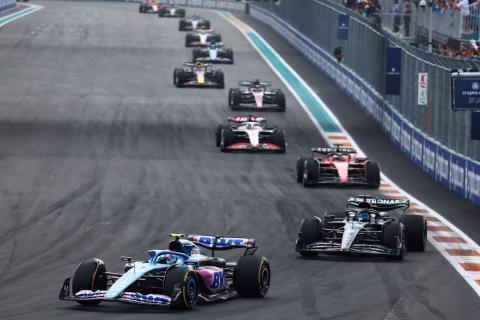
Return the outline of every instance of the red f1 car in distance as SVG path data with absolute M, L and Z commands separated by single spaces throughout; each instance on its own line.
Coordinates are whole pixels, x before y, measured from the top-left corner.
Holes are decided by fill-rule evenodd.
M 297 182 L 302 183 L 306 187 L 325 184 L 354 185 L 359 185 L 377 189 L 380 184 L 380 169 L 378 163 L 363 157 L 357 157 L 356 149 L 350 148 L 345 148 L 340 145 L 331 148 L 311 148 L 312 154 L 310 157 L 301 157 L 297 158 Z
M 143 0 L 139 6 L 139 13 L 158 13 L 162 5 L 160 4 L 155 0 Z

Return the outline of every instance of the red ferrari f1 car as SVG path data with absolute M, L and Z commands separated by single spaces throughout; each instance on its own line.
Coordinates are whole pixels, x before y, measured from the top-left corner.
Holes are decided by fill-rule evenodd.
M 312 154 L 310 157 L 298 157 L 296 166 L 297 172 L 297 182 L 302 183 L 306 187 L 325 184 L 356 185 L 360 185 L 372 188 L 378 188 L 380 184 L 380 169 L 378 163 L 364 157 L 358 157 L 355 149 L 351 148 L 345 148 L 337 145 L 332 148 L 311 148 Z

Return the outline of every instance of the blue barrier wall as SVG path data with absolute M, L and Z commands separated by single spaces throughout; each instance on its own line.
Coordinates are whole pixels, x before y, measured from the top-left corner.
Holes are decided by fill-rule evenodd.
M 0 0 L 0 12 L 2 12 L 11 8 L 14 8 L 16 5 L 16 0 Z
M 336 61 L 333 56 L 323 50 L 306 37 L 272 13 L 257 6 L 252 6 L 250 12 L 253 17 L 268 25 L 299 51 L 305 58 L 313 63 L 331 79 L 336 83 L 338 87 L 351 97 L 365 112 L 381 126 L 388 137 L 406 156 L 425 172 L 442 185 L 454 192 L 480 206 L 480 163 L 459 155 L 454 151 L 429 137 L 416 128 L 399 113 L 369 85 L 351 70 Z

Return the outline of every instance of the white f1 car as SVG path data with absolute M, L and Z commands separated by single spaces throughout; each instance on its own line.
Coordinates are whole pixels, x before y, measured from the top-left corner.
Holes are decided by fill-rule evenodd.
M 205 46 L 209 43 L 221 42 L 222 40 L 221 36 L 219 33 L 215 33 L 213 29 L 199 29 L 195 31 L 197 32 L 192 33 L 188 33 L 186 36 L 185 43 L 186 47 L 200 47 Z
M 272 151 L 278 153 L 285 153 L 287 144 L 284 131 L 277 128 L 268 128 L 266 125 L 266 119 L 262 117 L 250 116 L 232 116 L 227 119 L 228 125 L 218 125 L 216 131 L 216 146 L 221 148 L 221 152 L 238 151 Z
M 229 92 L 229 106 L 234 110 L 242 108 L 267 109 L 272 109 L 280 111 L 286 111 L 286 103 L 285 94 L 279 89 L 271 89 L 271 82 L 256 79 L 251 81 L 241 81 L 239 84 L 241 88 L 231 88 Z
M 163 6 L 158 9 L 158 16 L 161 17 L 175 17 L 184 18 L 186 14 L 185 9 L 179 8 L 175 6 Z
M 211 63 L 221 63 L 234 64 L 234 57 L 233 50 L 229 48 L 225 48 L 223 43 L 207 43 L 203 48 L 197 48 L 193 49 L 192 54 L 193 58 L 193 62 L 201 61 Z

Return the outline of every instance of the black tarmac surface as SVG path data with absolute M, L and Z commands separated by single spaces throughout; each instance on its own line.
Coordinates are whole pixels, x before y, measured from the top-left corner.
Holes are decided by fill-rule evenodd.
M 297 155 L 308 152 L 310 147 L 325 143 L 301 107 L 240 33 L 215 13 L 205 12 L 228 46 L 235 49 L 235 66 L 219 66 L 225 71 L 227 88 L 254 77 L 270 80 L 287 93 L 287 113 L 264 112 L 270 122 L 286 130 L 289 148 L 286 154 L 222 154 L 214 145 L 214 127 L 231 114 L 227 104 L 227 89 L 176 89 L 172 83 L 172 70 L 191 57 L 191 50 L 184 47 L 185 34 L 178 31 L 178 20 L 138 14 L 138 4 L 43 1 L 44 9 L 0 29 L 0 252 L 0 318 L 6 319 L 391 319 L 477 319 L 480 312 L 478 296 L 431 245 L 425 253 L 410 253 L 403 262 L 393 263 L 378 259 L 323 258 L 300 259 L 293 250 L 299 222 L 303 218 L 343 207 L 348 196 L 366 192 L 362 189 L 327 188 L 305 189 L 295 182 L 294 169 Z M 104 304 L 92 309 L 57 300 L 63 279 L 72 273 L 80 261 L 93 257 L 103 258 L 109 271 L 120 271 L 123 266 L 119 259 L 121 255 L 144 257 L 149 249 L 166 247 L 169 232 L 222 234 L 255 237 L 261 254 L 270 260 L 272 267 L 272 286 L 266 298 L 260 300 L 240 299 L 209 305 L 200 305 L 188 313 L 118 304 Z M 337 94 L 341 102 L 346 100 L 330 85 L 330 94 Z M 279 50 L 281 55 L 295 55 L 292 51 Z

